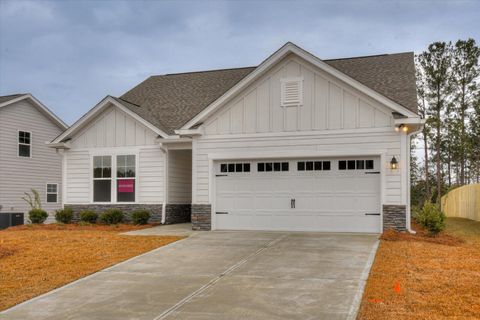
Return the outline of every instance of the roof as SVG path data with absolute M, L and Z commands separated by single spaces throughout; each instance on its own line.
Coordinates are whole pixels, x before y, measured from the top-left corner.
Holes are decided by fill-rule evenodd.
M 10 95 L 0 96 L 0 104 L 2 104 L 11 100 L 13 100 L 26 94 L 12 94 Z
M 65 123 L 49 109 L 31 94 L 29 93 L 25 93 L 23 94 L 15 94 L 0 96 L 0 108 L 7 106 L 14 103 L 25 99 L 29 99 L 33 104 L 41 112 L 46 116 L 54 123 L 59 127 L 65 131 L 69 126 Z

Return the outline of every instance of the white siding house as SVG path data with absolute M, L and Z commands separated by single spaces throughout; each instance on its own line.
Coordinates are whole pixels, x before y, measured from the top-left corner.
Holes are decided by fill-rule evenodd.
M 413 58 L 411 53 L 331 60 L 323 61 L 291 43 L 287 43 L 257 67 L 177 74 L 151 77 L 119 98 L 107 97 L 69 129 L 52 142 L 51 146 L 65 150 L 64 202 L 78 210 L 89 208 L 100 210 L 117 205 L 128 211 L 140 207 L 149 207 L 160 221 L 167 223 L 191 220 L 194 229 L 234 229 L 363 232 L 378 233 L 387 228 L 409 229 L 409 138 L 424 124 L 416 112 L 416 97 Z M 123 177 L 123 156 L 134 158 L 130 177 Z M 125 186 L 134 180 L 134 189 Z
M 38 190 L 43 209 L 50 213 L 62 207 L 62 164 L 61 155 L 55 150 L 48 147 L 47 143 L 56 137 L 68 127 L 64 123 L 30 94 L 19 94 L 0 97 L 0 212 L 23 212 L 27 220 L 28 204 L 21 198 L 32 189 Z

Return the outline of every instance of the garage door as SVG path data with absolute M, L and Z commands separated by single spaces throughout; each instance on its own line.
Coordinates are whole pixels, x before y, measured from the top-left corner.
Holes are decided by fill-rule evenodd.
M 380 212 L 380 158 L 358 158 L 268 160 L 216 162 L 215 167 L 215 188 L 216 192 L 215 209 L 216 229 L 235 230 L 276 230 L 379 233 L 381 229 Z

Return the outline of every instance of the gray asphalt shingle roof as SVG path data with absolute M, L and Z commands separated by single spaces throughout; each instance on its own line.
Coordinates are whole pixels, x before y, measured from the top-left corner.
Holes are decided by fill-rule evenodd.
M 257 67 L 247 67 L 243 68 L 217 70 L 152 76 L 127 92 L 117 100 L 131 110 L 168 134 L 174 134 L 174 130 L 178 129 L 217 99 Z M 413 52 L 339 59 L 322 60 L 326 63 L 397 103 L 416 113 L 417 111 L 414 61 Z

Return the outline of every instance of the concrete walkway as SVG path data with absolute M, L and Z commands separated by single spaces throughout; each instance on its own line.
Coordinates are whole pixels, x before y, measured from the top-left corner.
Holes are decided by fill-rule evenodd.
M 105 270 L 12 308 L 0 315 L 1 319 L 197 319 L 354 319 L 378 242 L 377 236 L 368 235 L 270 232 L 195 232 L 188 238 L 150 252 Z

